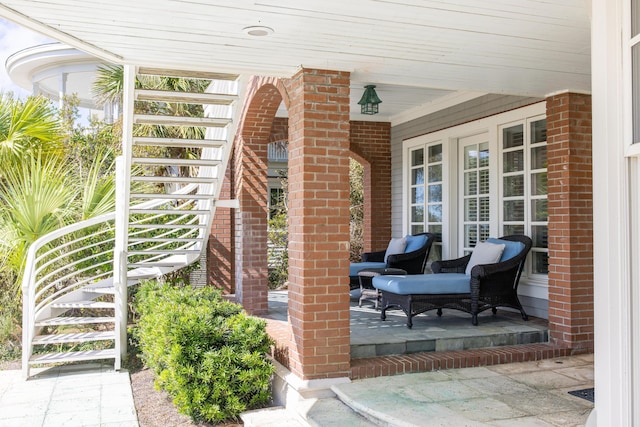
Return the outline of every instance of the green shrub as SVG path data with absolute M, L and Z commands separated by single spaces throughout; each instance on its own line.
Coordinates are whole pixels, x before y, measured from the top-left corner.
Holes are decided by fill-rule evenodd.
M 216 422 L 235 419 L 245 410 L 264 406 L 270 402 L 270 378 L 275 368 L 266 357 L 272 343 L 265 331 L 265 321 L 245 315 L 240 306 L 222 299 L 219 292 L 211 288 L 195 289 L 188 287 L 173 287 L 152 282 L 142 284 L 136 293 L 135 305 L 140 317 L 136 331 L 136 337 L 140 345 L 143 362 L 156 373 L 156 386 L 166 390 L 172 397 L 179 411 L 197 420 Z

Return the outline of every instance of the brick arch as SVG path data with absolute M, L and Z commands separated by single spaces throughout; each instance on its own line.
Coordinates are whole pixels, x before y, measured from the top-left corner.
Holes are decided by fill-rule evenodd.
M 257 77 L 253 77 L 249 83 L 243 112 L 240 118 L 234 149 L 233 164 L 233 183 L 234 193 L 240 204 L 240 208 L 235 211 L 234 223 L 235 243 L 235 288 L 236 300 L 251 314 L 265 314 L 268 309 L 267 220 L 267 196 L 268 162 L 267 147 L 270 140 L 271 130 L 277 110 L 283 100 L 287 106 L 290 100 L 280 79 Z

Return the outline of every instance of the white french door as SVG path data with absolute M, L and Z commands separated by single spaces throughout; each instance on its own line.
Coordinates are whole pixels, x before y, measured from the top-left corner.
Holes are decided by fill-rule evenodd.
M 489 138 L 488 133 L 481 133 L 475 135 L 464 137 L 458 139 L 459 166 L 458 168 L 459 174 L 458 180 L 459 184 L 459 228 L 458 232 L 459 240 L 459 253 L 464 254 L 469 253 L 478 241 L 483 241 L 490 237 L 491 227 L 491 205 L 490 198 L 491 186 Z

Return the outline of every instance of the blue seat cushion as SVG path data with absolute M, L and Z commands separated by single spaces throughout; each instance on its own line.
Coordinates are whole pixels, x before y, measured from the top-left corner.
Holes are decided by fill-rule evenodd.
M 413 252 L 422 248 L 425 244 L 427 240 L 427 235 L 419 235 L 415 236 L 409 235 L 405 235 L 406 242 L 405 253 Z
M 372 283 L 375 288 L 385 291 L 400 295 L 421 294 L 466 294 L 470 293 L 470 276 L 462 273 L 446 273 L 442 274 L 425 274 L 402 276 L 378 276 L 373 278 Z
M 497 244 L 504 244 L 505 246 L 504 250 L 500 259 L 500 262 L 502 262 L 512 258 L 519 254 L 524 248 L 526 246 L 522 242 L 516 241 L 503 240 L 494 238 L 487 238 L 486 242 Z
M 358 263 L 350 263 L 350 271 L 349 276 L 357 276 L 359 271 L 368 268 L 386 268 L 386 263 L 382 262 L 362 262 Z

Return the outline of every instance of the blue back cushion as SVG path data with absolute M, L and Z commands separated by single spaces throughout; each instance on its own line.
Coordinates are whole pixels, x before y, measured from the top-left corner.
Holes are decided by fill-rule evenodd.
M 420 235 L 416 236 L 409 235 L 405 236 L 406 242 L 405 253 L 413 252 L 422 248 L 425 244 L 427 240 L 427 235 Z
M 520 253 L 524 249 L 525 245 L 521 242 L 504 240 L 494 238 L 490 238 L 485 241 L 490 243 L 499 244 L 504 244 L 505 246 L 504 250 L 500 259 L 500 262 L 502 262 L 512 258 Z

